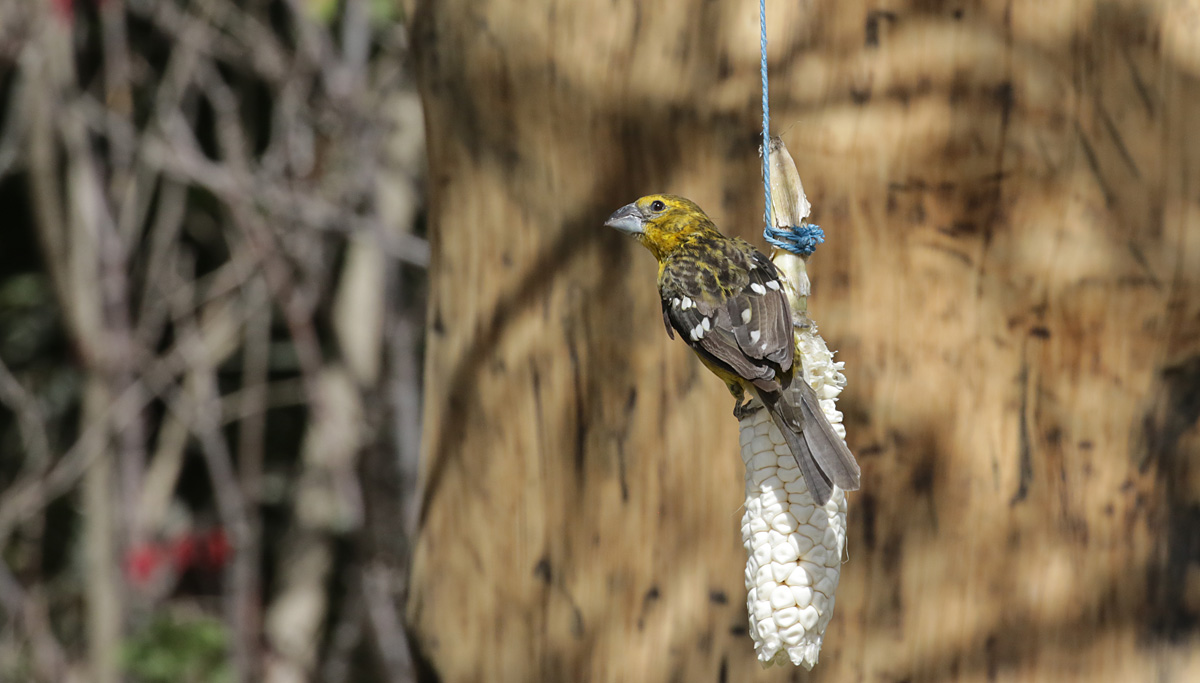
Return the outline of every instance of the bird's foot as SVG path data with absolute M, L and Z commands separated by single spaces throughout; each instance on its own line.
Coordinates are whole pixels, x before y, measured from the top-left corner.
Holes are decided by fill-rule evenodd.
M 753 398 L 746 400 L 739 399 L 733 410 L 733 414 L 739 421 L 754 414 L 762 405 Z

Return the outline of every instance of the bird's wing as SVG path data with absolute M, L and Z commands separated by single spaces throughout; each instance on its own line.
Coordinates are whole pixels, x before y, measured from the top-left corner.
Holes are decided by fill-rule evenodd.
M 744 353 L 752 358 L 769 360 L 779 365 L 782 371 L 786 371 L 791 367 L 794 349 L 791 312 L 777 269 L 765 255 L 743 242 L 744 247 L 748 252 L 750 266 L 747 272 L 747 282 L 739 292 L 733 293 L 728 297 L 726 306 L 735 325 L 734 332 L 739 346 Z
M 694 253 L 682 252 L 665 264 L 659 281 L 665 319 L 691 347 L 726 367 L 733 373 L 769 391 L 779 390 L 778 374 L 787 371 L 792 366 L 793 346 L 790 311 L 777 270 L 767 257 L 742 240 L 723 239 L 699 246 Z

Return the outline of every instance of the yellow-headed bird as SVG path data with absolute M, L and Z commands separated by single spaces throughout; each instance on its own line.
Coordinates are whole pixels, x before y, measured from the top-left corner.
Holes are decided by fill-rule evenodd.
M 604 224 L 636 237 L 659 261 L 658 285 L 664 322 L 670 338 L 676 330 L 711 371 L 723 380 L 738 402 L 733 412 L 740 418 L 745 408 L 744 391 L 759 399 L 769 411 L 776 426 L 781 430 L 815 500 L 822 505 L 830 499 L 832 483 L 846 490 L 858 490 L 861 472 L 851 452 L 826 419 L 812 390 L 792 363 L 795 353 L 791 310 L 781 285 L 780 274 L 768 257 L 744 240 L 723 236 L 704 212 L 693 201 L 674 195 L 648 195 L 615 211 Z

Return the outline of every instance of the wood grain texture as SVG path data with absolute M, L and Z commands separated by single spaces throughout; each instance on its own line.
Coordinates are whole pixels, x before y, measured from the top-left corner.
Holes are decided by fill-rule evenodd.
M 422 508 L 408 604 L 409 625 L 431 681 L 861 680 L 866 681 L 1200 681 L 1200 137 L 1193 132 L 1200 103 L 1200 2 L 768 2 L 773 120 L 795 157 L 827 241 L 812 260 L 810 309 L 851 380 L 840 406 L 863 471 L 863 490 L 850 496 L 850 551 L 821 662 L 812 674 L 758 669 L 745 628 L 736 424 L 725 389 L 661 329 L 651 256 L 601 223 L 611 210 L 645 193 L 672 192 L 694 198 L 726 231 L 761 243 L 756 16 L 748 3 L 538 2 L 444 0 L 418 3 L 413 30 L 429 134 L 432 258 Z

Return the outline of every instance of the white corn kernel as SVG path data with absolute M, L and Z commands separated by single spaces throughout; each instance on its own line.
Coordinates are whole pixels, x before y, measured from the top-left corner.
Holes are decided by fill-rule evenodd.
M 773 613 L 773 618 L 779 628 L 786 629 L 799 621 L 799 608 L 794 605 L 778 609 Z M 784 639 L 786 643 L 786 635 Z M 785 635 L 781 633 L 781 636 Z
M 793 592 L 793 598 L 796 604 L 801 607 L 805 607 L 811 604 L 813 596 L 813 592 L 811 588 L 807 586 L 789 586 L 791 591 Z
M 799 556 L 798 550 L 793 545 L 784 543 L 774 547 L 771 554 L 772 559 L 776 562 L 783 563 L 795 562 Z
M 787 584 L 791 586 L 810 586 L 812 582 L 811 575 L 802 567 L 798 566 L 789 576 L 786 581 Z
M 820 616 L 817 610 L 814 606 L 810 605 L 800 610 L 799 620 L 806 628 L 810 629 L 814 627 L 819 619 Z
M 796 567 L 797 563 L 793 562 L 781 563 L 773 563 L 770 566 L 772 576 L 777 583 L 786 583 L 788 577 Z
M 755 453 L 762 453 L 766 452 L 773 455 L 774 443 L 767 437 L 769 436 L 765 435 L 756 436 L 752 442 L 752 447 Z M 775 461 L 775 457 L 771 457 L 771 463 Z M 764 458 L 764 463 L 768 462 Z
M 795 605 L 794 597 L 790 587 L 785 585 L 779 585 L 771 592 L 770 602 L 773 610 L 778 611 Z
M 783 534 L 790 534 L 796 530 L 798 526 L 797 520 L 790 513 L 786 511 L 772 519 L 771 524 L 773 529 Z

